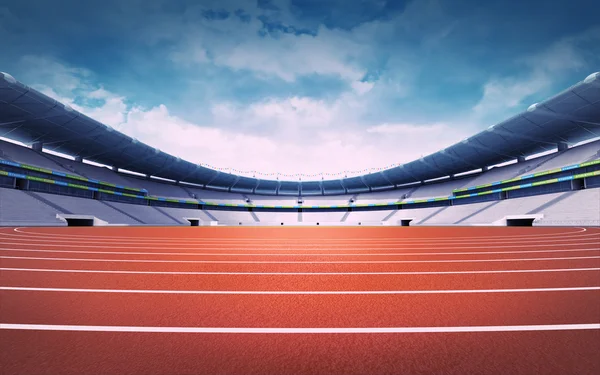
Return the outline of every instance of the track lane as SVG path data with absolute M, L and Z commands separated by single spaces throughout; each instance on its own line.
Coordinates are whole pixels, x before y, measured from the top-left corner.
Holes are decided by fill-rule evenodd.
M 351 260 L 391 260 L 424 261 L 432 262 L 436 260 L 482 260 L 505 259 L 534 258 L 600 256 L 600 248 L 594 244 L 543 250 L 535 249 L 519 251 L 456 252 L 452 251 L 420 254 L 412 252 L 378 252 L 366 250 L 355 253 L 344 252 L 332 253 L 325 251 L 317 252 L 295 251 L 291 253 L 268 252 L 260 253 L 240 251 L 223 253 L 213 252 L 159 252 L 129 251 L 125 249 L 115 248 L 103 251 L 93 250 L 88 251 L 56 249 L 39 249 L 32 247 L 21 249 L 0 247 L 0 259 L 14 257 L 49 258 L 70 258 L 130 260 L 163 260 L 167 261 L 212 260 L 249 260 L 256 261 L 293 260 L 301 261 L 314 260 L 320 261 Z
M 309 291 L 332 290 L 336 291 L 365 290 L 425 290 L 470 289 L 535 288 L 589 286 L 600 286 L 600 271 L 525 273 L 465 274 L 420 275 L 416 274 L 402 275 L 267 275 L 218 275 L 130 274 L 78 273 L 3 271 L 2 286 L 14 286 L 60 288 L 141 289 L 176 290 L 256 290 L 279 291 Z
M 67 261 L 63 260 L 33 259 L 28 257 L 23 259 L 0 258 L 0 267 L 28 268 L 69 269 L 106 270 L 168 271 L 199 272 L 272 272 L 276 273 L 303 272 L 317 273 L 322 272 L 446 272 L 456 271 L 531 270 L 541 269 L 580 268 L 587 268 L 600 267 L 600 259 L 574 259 L 503 262 L 467 262 L 415 263 L 295 263 L 288 264 L 272 263 L 199 263 L 124 262 Z
M 2 323 L 150 326 L 263 327 L 364 327 L 510 325 L 596 323 L 600 314 L 600 295 L 597 290 L 587 291 L 562 291 L 519 293 L 439 294 L 351 295 L 221 295 L 110 293 L 15 291 L 0 290 L 0 297 L 3 301 Z
M 273 334 L 177 334 L 155 333 L 150 334 L 116 333 L 5 331 L 0 342 L 0 361 L 5 375 L 20 374 L 72 374 L 97 373 L 100 368 L 105 375 L 140 374 L 340 374 L 444 374 L 449 375 L 482 374 L 546 375 L 567 374 L 591 375 L 600 372 L 600 363 L 595 344 L 600 341 L 600 331 L 469 333 L 406 334 L 318 334 L 279 335 Z
M 392 239 L 398 241 L 404 240 L 435 241 L 447 242 L 457 239 L 477 239 L 488 240 L 512 238 L 526 239 L 531 238 L 549 238 L 573 235 L 582 235 L 587 233 L 596 234 L 600 232 L 597 228 L 561 227 L 535 227 L 531 228 L 509 227 L 413 227 L 407 228 L 389 227 L 208 227 L 129 227 L 128 236 L 123 236 L 122 227 L 99 227 L 89 228 L 61 227 L 55 228 L 7 228 L 7 233 L 16 233 L 34 236 L 80 238 L 87 238 L 91 237 L 102 238 L 145 240 L 149 238 L 156 240 L 177 238 L 182 239 L 227 241 L 223 239 L 234 229 L 237 235 L 227 240 L 233 243 L 241 241 L 258 241 L 267 243 L 272 240 L 279 241 L 291 241 L 302 242 L 308 239 L 323 241 L 327 243 L 331 241 L 346 241 L 367 242 L 373 239 Z

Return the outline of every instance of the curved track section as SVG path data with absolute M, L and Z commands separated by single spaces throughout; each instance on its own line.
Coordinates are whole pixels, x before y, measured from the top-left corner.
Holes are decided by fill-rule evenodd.
M 507 228 L 463 227 L 431 228 L 341 227 L 255 228 L 102 227 L 96 228 L 0 228 L 0 366 L 5 374 L 199 374 L 293 374 L 297 373 L 458 374 L 591 374 L 600 373 L 600 228 Z

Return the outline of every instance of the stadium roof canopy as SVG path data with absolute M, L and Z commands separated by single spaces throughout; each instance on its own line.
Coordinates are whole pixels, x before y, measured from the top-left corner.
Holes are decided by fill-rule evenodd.
M 78 112 L 19 82 L 7 73 L 0 73 L 0 136 L 29 144 L 42 143 L 44 148 L 99 163 L 148 175 L 197 184 L 215 190 L 274 195 L 328 195 L 385 190 L 406 184 L 440 178 L 498 164 L 556 148 L 558 144 L 571 144 L 600 136 L 600 73 L 591 74 L 587 78 L 548 100 L 530 106 L 528 110 L 440 151 L 397 167 L 356 177 L 321 181 L 279 181 L 250 178 L 213 170 L 181 159 L 138 141 Z

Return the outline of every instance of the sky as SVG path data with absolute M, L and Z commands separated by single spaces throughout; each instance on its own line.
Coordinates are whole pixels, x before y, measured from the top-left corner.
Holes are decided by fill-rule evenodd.
M 316 176 L 323 174 L 353 174 L 408 162 L 453 144 L 506 119 L 584 79 L 587 75 L 600 70 L 600 3 L 593 1 L 416 0 L 408 1 L 364 0 L 204 0 L 190 1 L 164 0 L 36 0 L 0 1 L 0 70 L 89 116 L 147 144 L 190 161 L 258 177 L 269 174 Z

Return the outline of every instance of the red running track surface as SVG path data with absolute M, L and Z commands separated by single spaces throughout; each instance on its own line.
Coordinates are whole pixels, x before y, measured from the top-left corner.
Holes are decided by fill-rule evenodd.
M 317 228 L 219 227 L 181 228 L 151 227 L 100 227 L 92 228 L 0 228 L 0 374 L 434 374 L 600 374 L 600 228 L 414 227 L 321 227 Z

